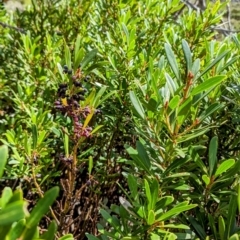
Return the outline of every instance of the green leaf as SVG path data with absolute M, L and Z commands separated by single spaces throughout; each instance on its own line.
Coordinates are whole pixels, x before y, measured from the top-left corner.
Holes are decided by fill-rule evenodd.
M 155 206 L 158 200 L 159 194 L 159 188 L 160 190 L 158 182 L 156 178 L 154 178 L 151 183 L 151 196 L 152 198 L 151 209 L 155 209 Z
M 239 240 L 239 236 L 236 232 L 236 234 L 232 235 L 228 240 Z
M 93 107 L 97 108 L 97 107 L 99 104 L 100 99 L 106 90 L 107 88 L 107 86 L 105 86 L 101 87 L 101 88 L 97 93 L 92 104 L 93 106 Z
M 191 96 L 193 96 L 210 89 L 212 89 L 218 85 L 227 78 L 225 77 L 227 76 L 220 75 L 219 76 L 215 76 L 211 78 L 208 79 L 194 88 L 191 92 Z
M 92 135 L 101 129 L 104 125 L 99 125 L 97 126 L 92 130 L 91 135 Z
M 236 195 L 232 195 L 230 201 L 228 205 L 229 206 L 228 211 L 226 226 L 225 239 L 227 239 L 233 234 L 233 230 L 235 225 L 235 221 L 237 208 L 237 197 Z
M 215 239 L 219 238 L 218 237 L 218 235 L 215 222 L 215 218 L 210 214 L 208 214 L 208 216 L 210 227 L 213 233 Z
M 8 234 L 9 240 L 15 240 L 19 238 L 23 231 L 25 227 L 26 220 L 24 219 L 19 220 L 16 224 L 15 223 L 12 227 L 12 228 Z
M 215 112 L 219 110 L 219 109 L 223 107 L 223 104 L 215 103 L 214 103 L 208 107 L 201 115 L 199 118 L 200 123 L 201 122 L 205 119 L 211 115 Z
M 59 240 L 74 240 L 74 238 L 72 234 L 67 234 L 63 236 L 59 238 L 57 239 Z
M 150 174 L 149 165 L 143 161 L 142 160 L 139 156 L 137 151 L 131 147 L 127 148 L 127 151 L 131 158 L 134 160 L 137 167 L 141 167 L 142 169 L 146 171 Z
M 174 73 L 178 81 L 179 79 L 180 81 L 180 75 L 177 63 L 176 58 L 172 50 L 171 46 L 167 43 L 165 43 L 165 50 L 167 58 L 172 70 Z
M 225 235 L 224 237 L 225 231 L 225 222 L 222 216 L 219 216 L 218 221 L 218 228 L 219 232 L 220 240 L 225 240 Z
M 25 202 L 21 201 L 18 201 L 11 203 L 6 206 L 5 208 L 0 210 L 0 226 L 4 226 L 14 223 L 12 222 L 16 222 L 25 217 L 25 214 L 27 214 L 27 210 L 26 209 L 27 205 Z
M 168 107 L 172 110 L 174 110 L 179 104 L 180 100 L 180 96 L 178 95 L 177 95 L 173 97 L 169 103 Z
M 1 201 L 1 205 L 0 207 L 3 208 L 6 206 L 13 195 L 12 189 L 9 187 L 5 187 L 2 193 Z
M 133 105 L 135 109 L 139 115 L 142 119 L 145 119 L 145 116 L 143 107 L 141 103 L 136 95 L 133 91 L 130 91 L 130 98 Z
M 55 234 L 57 230 L 57 225 L 55 221 L 52 221 L 48 227 L 47 233 L 46 231 L 41 237 L 42 238 L 48 240 L 54 240 L 55 238 Z
M 121 240 L 139 240 L 139 237 L 128 236 L 126 237 L 121 238 Z
M 100 239 L 90 234 L 86 233 L 86 235 L 88 239 L 89 240 L 98 240 Z
M 177 206 L 163 214 L 156 220 L 159 221 L 164 221 L 168 219 L 173 216 L 177 215 L 183 212 L 191 209 L 196 207 L 198 205 L 196 204 L 189 204 L 191 205 L 183 206 L 179 206 L 179 207 Z
M 154 224 L 155 220 L 155 214 L 153 210 L 150 210 L 148 213 L 148 215 L 147 224 L 150 225 Z
M 210 182 L 210 179 L 207 175 L 203 175 L 202 178 L 206 185 L 207 187 Z
M 187 74 L 190 70 L 191 72 L 192 64 L 192 56 L 191 51 L 188 44 L 186 40 L 183 39 L 182 42 L 182 48 L 184 53 L 184 57 L 187 64 Z
M 81 69 L 84 69 L 85 65 L 86 67 L 88 63 L 96 56 L 98 51 L 96 50 L 98 49 L 93 49 L 93 50 L 87 53 L 87 54 L 81 63 Z
M 229 50 L 226 51 L 220 55 L 209 64 L 203 71 L 204 72 L 202 72 L 198 75 L 197 76 L 195 79 L 196 80 L 203 76 L 206 72 L 207 72 L 214 66 L 223 58 L 231 51 Z
M 77 53 L 75 56 L 74 63 L 74 69 L 76 70 L 79 66 L 81 62 L 83 59 L 84 54 L 84 50 L 82 47 Z
M 8 154 L 8 150 L 7 146 L 3 145 L 4 146 L 0 146 L 0 178 L 2 177 L 6 163 L 7 163 Z
M 112 216 L 106 211 L 104 209 L 100 209 L 100 212 L 103 217 L 115 230 L 115 231 L 120 232 L 121 232 L 121 226 L 120 222 L 116 217 Z
M 14 191 L 12 196 L 9 202 L 10 203 L 21 200 L 23 200 L 23 193 L 22 189 L 19 188 Z
M 127 183 L 128 181 L 128 186 L 130 190 L 131 197 L 135 200 L 139 199 L 138 198 L 138 190 L 137 181 L 135 177 L 133 175 L 129 174 L 128 173 Z
M 90 176 L 92 171 L 93 165 L 93 160 L 92 156 L 89 156 L 89 160 L 88 171 L 89 176 Z
M 65 44 L 65 49 L 64 47 L 65 53 L 65 62 L 68 68 L 71 69 L 71 55 L 69 47 Z
M 151 165 L 150 160 L 146 151 L 144 147 L 140 141 L 137 141 L 137 144 L 136 144 L 138 155 L 141 160 L 146 168 L 150 169 Z
M 217 169 L 214 175 L 216 177 L 223 173 L 224 172 L 225 172 L 235 164 L 235 160 L 233 159 L 229 159 L 227 160 L 226 160 L 220 164 L 220 165 Z
M 152 200 L 150 187 L 148 182 L 145 178 L 144 180 L 144 183 L 146 195 L 148 202 L 148 211 L 151 210 Z
M 188 217 L 189 222 L 195 230 L 197 234 L 198 236 L 199 234 L 200 239 L 206 239 L 206 233 L 201 225 L 191 216 Z
M 169 205 L 170 204 L 174 201 L 174 198 L 171 196 L 166 196 L 164 197 L 163 197 L 157 202 L 155 210 L 156 209 L 162 209 Z
M 37 226 L 42 217 L 48 212 L 49 208 L 53 203 L 57 197 L 59 193 L 59 187 L 53 187 L 45 193 L 43 198 L 38 201 L 36 205 L 32 211 L 30 216 L 27 220 L 26 225 L 29 229 L 32 227 Z
M 162 227 L 166 228 L 179 229 L 183 229 L 187 230 L 190 229 L 189 226 L 182 224 L 166 224 Z
M 237 189 L 237 193 L 238 193 L 237 198 L 238 208 L 238 212 L 240 216 L 240 184 L 238 184 Z
M 67 128 L 63 128 L 64 131 L 62 132 L 63 136 L 64 144 L 65 155 L 68 156 L 69 156 L 69 136 Z
M 32 130 L 33 144 L 33 149 L 34 151 L 37 147 L 38 135 L 37 127 L 36 124 L 32 124 Z
M 166 85 L 172 96 L 174 96 L 174 94 L 178 88 L 178 84 L 175 82 L 174 81 L 168 73 L 165 73 L 166 83 Z
M 218 138 L 219 137 L 215 136 L 211 139 L 209 147 L 209 154 L 208 152 L 209 158 L 209 176 L 211 177 L 214 173 L 216 169 L 217 165 L 217 156 L 218 142 Z

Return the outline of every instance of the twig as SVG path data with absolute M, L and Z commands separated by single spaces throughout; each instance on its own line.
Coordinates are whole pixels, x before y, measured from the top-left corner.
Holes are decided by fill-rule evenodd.
M 214 30 L 227 33 L 239 33 L 240 31 L 240 30 L 230 30 L 222 28 L 220 28 L 216 27 L 216 28 L 213 27 L 210 29 Z
M 9 28 L 15 30 L 24 34 L 26 34 L 26 31 L 24 29 L 12 26 L 7 24 L 0 21 L 0 25 L 5 28 Z
M 231 21 L 231 14 L 230 5 L 228 2 L 227 7 L 227 16 L 228 22 L 229 30 L 232 30 Z

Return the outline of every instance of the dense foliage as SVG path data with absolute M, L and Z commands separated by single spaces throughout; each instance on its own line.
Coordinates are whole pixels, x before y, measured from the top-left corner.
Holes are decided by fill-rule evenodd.
M 0 176 L 4 172 L 0 182 L 0 187 L 3 192 L 0 201 L 0 236 L 6 239 L 98 239 L 147 240 L 168 239 L 233 240 L 240 238 L 240 155 L 239 104 L 240 100 L 239 69 L 240 35 L 234 34 L 222 38 L 213 29 L 220 23 L 226 4 L 219 1 L 209 2 L 206 10 L 194 9 L 179 0 L 121 0 L 53 0 L 32 0 L 32 4 L 23 11 L 8 13 L 3 6 L 0 12 L 0 96 L 0 137 L 3 145 L 0 149 Z M 11 210 L 13 214 L 6 215 Z

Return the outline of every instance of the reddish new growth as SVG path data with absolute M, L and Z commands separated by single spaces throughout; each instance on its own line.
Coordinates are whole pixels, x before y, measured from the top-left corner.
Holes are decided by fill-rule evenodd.
M 85 100 L 84 96 L 87 90 L 83 87 L 81 82 L 77 80 L 82 78 L 80 69 L 78 69 L 75 75 L 71 76 L 72 81 L 72 85 L 67 83 L 60 83 L 58 90 L 58 99 L 55 103 L 55 108 L 61 112 L 65 115 L 71 117 L 73 124 L 73 140 L 77 142 L 82 137 L 87 137 L 85 138 L 91 137 L 92 128 L 87 126 L 85 128 L 82 123 L 92 111 L 89 107 L 81 108 L 80 102 Z M 72 74 L 72 70 L 69 70 L 66 64 L 63 68 L 63 73 Z M 90 76 L 84 77 L 84 81 L 88 81 Z

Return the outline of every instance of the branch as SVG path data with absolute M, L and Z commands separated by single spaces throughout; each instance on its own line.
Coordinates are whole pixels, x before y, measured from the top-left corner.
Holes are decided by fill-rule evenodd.
M 22 33 L 25 34 L 26 34 L 26 31 L 24 29 L 12 26 L 7 24 L 0 21 L 0 25 L 5 28 L 9 28 Z
M 189 6 L 193 9 L 197 11 L 202 10 L 200 8 L 186 0 L 181 0 L 185 5 Z
M 229 29 L 220 28 L 216 27 L 216 28 L 213 27 L 210 29 L 214 30 L 224 33 L 239 33 L 240 31 L 240 30 L 227 30 Z

